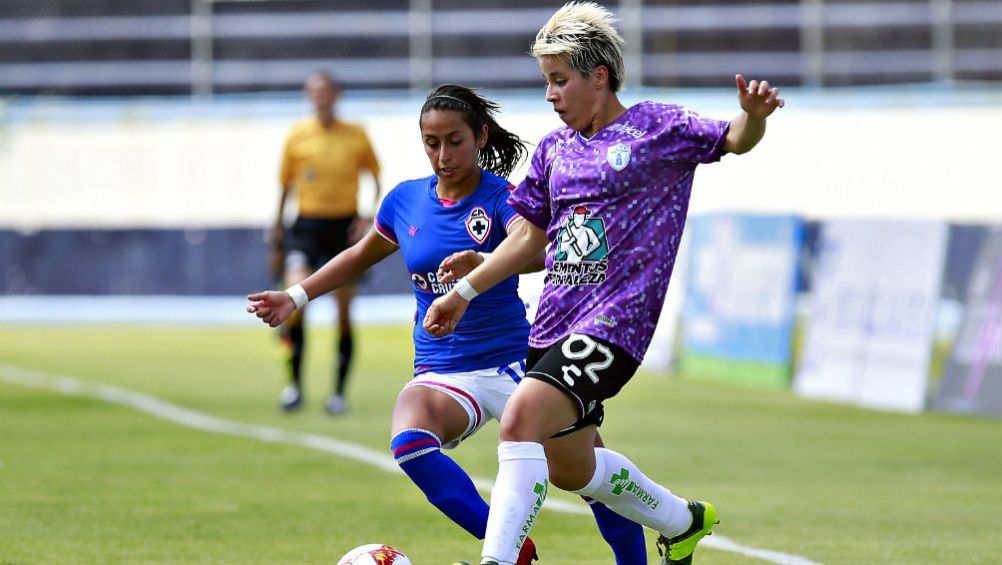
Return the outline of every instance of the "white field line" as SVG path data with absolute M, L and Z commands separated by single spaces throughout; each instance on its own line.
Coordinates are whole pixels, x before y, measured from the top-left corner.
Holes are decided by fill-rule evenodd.
M 0 381 L 15 385 L 56 392 L 66 395 L 93 398 L 135 409 L 190 428 L 271 442 L 296 445 L 345 457 L 371 465 L 388 472 L 403 474 L 392 457 L 384 452 L 330 437 L 306 433 L 293 432 L 265 426 L 241 423 L 212 416 L 169 403 L 148 395 L 109 385 L 89 382 L 66 376 L 51 374 L 0 364 Z M 742 545 L 724 536 L 715 534 L 701 541 L 701 545 L 746 556 L 781 565 L 822 565 L 807 558 L 775 551 Z M 544 503 L 546 509 L 572 514 L 591 515 L 590 510 L 582 503 L 576 504 L 551 498 Z M 493 487 L 493 481 L 483 478 L 471 477 L 479 490 L 489 494 Z

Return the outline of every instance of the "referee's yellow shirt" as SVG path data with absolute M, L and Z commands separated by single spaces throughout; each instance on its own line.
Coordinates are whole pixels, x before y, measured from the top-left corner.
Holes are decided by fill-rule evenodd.
M 289 187 L 295 188 L 298 194 L 299 216 L 314 218 L 340 218 L 353 216 L 357 213 L 358 201 L 359 173 L 367 169 L 375 178 L 379 173 L 379 165 L 368 138 L 361 126 L 337 121 L 329 128 L 324 128 L 314 116 L 295 124 L 287 139 L 282 160 L 280 180 L 283 190 Z

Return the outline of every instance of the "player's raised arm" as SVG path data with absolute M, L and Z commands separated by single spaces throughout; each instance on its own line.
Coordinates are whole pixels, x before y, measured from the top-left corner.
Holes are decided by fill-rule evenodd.
M 373 265 L 396 251 L 399 248 L 372 230 L 365 235 L 361 241 L 340 253 L 299 284 L 283 291 L 267 291 L 249 295 L 248 300 L 254 302 L 246 309 L 272 327 L 277 327 L 287 320 L 295 310 L 310 300 L 333 290 L 355 279 Z
M 723 148 L 727 152 L 738 154 L 746 153 L 756 146 L 764 135 L 766 127 L 766 120 L 777 108 L 781 108 L 785 105 L 785 101 L 779 97 L 779 88 L 770 87 L 768 81 L 761 81 L 753 80 L 748 83 L 743 75 L 738 74 L 735 78 L 742 113 L 731 120 Z
M 497 248 L 490 258 L 472 271 L 449 292 L 435 300 L 429 308 L 422 326 L 432 335 L 440 337 L 452 332 L 462 317 L 470 301 L 479 294 L 488 290 L 506 278 L 519 272 L 545 249 L 548 241 L 545 231 L 527 221 L 522 221 L 517 223 L 510 234 Z

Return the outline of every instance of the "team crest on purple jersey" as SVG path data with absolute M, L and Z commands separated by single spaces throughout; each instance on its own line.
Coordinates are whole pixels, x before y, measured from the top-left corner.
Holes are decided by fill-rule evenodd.
M 471 238 L 479 244 L 483 244 L 489 235 L 491 230 L 491 218 L 482 207 L 478 206 L 472 209 L 465 222 L 467 231 Z
M 619 143 L 609 147 L 607 151 L 607 155 L 606 159 L 608 163 L 615 171 L 619 172 L 626 168 L 630 161 L 631 155 L 631 149 L 630 145 L 623 143 Z

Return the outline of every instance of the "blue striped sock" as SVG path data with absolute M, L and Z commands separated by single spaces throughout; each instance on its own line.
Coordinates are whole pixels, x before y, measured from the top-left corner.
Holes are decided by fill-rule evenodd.
M 449 518 L 479 540 L 485 536 L 489 507 L 477 490 L 468 474 L 450 458 L 442 453 L 440 439 L 427 430 L 411 429 L 400 432 L 391 439 L 391 448 L 395 459 L 400 467 L 422 491 L 430 502 Z

